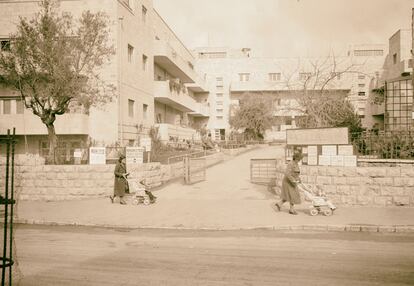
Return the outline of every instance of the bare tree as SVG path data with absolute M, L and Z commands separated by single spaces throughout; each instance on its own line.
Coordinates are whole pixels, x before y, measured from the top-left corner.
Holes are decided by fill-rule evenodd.
M 56 162 L 54 154 L 57 143 L 57 137 L 54 125 L 57 116 L 65 113 L 75 104 L 81 105 L 88 111 L 91 106 L 99 106 L 111 100 L 114 95 L 114 86 L 105 83 L 100 77 L 100 69 L 109 59 L 114 52 L 113 47 L 108 44 L 108 17 L 100 12 L 95 14 L 87 11 L 75 22 L 70 14 L 57 14 L 58 2 L 51 0 L 43 0 L 40 4 L 40 12 L 31 20 L 20 18 L 16 33 L 10 36 L 10 48 L 0 53 L 0 81 L 3 85 L 15 88 L 19 91 L 26 107 L 39 117 L 47 127 L 49 140 L 49 160 Z

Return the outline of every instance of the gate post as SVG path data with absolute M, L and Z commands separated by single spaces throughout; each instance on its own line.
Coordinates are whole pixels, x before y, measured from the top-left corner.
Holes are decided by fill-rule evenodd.
M 190 157 L 186 156 L 183 158 L 184 166 L 184 181 L 187 185 L 188 184 L 190 180 L 189 175 L 190 177 L 189 170 L 190 172 L 189 168 L 190 170 L 189 158 Z

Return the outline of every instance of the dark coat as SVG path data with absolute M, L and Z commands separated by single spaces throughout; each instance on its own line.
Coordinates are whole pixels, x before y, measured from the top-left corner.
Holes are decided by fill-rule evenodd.
M 300 181 L 300 171 L 298 163 L 296 161 L 292 160 L 287 166 L 284 177 L 282 183 L 281 199 L 289 202 L 293 204 L 300 204 L 301 200 L 299 191 L 297 187 L 297 181 Z
M 126 172 L 126 166 L 125 164 L 121 162 L 117 162 L 114 173 L 115 177 L 114 184 L 114 196 L 124 196 L 127 188 L 127 182 L 125 178 L 123 176 Z

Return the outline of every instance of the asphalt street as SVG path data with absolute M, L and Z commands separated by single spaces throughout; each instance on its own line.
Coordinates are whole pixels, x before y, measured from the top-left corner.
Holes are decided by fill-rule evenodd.
M 265 230 L 224 231 L 134 229 L 57 226 L 18 225 L 15 232 L 17 251 L 17 259 L 22 278 L 19 285 L 181 285 L 274 285 L 414 285 L 414 234 L 404 234 L 324 232 L 281 232 Z

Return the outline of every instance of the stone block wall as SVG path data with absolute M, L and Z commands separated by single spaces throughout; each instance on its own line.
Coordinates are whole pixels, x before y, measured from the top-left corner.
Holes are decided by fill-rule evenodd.
M 113 193 L 115 165 L 44 165 L 44 163 L 36 159 L 32 160 L 16 160 L 14 182 L 15 197 L 17 197 L 21 200 L 42 200 L 51 201 L 101 197 L 109 195 Z M 128 166 L 129 179 L 136 180 L 146 178 L 151 185 L 157 186 L 170 180 L 183 176 L 183 162 L 170 165 L 162 165 L 159 163 L 149 163 L 132 166 Z M 206 161 L 207 167 L 215 164 L 223 160 L 223 153 L 217 153 L 212 155 L 206 156 Z M 4 194 L 5 161 L 0 161 L 0 194 Z
M 322 166 L 309 166 L 301 165 L 301 179 L 303 183 L 321 187 L 329 198 L 336 204 L 341 205 L 359 205 L 380 206 L 401 205 L 414 206 L 414 169 L 412 166 L 378 167 L 344 167 Z M 276 185 L 276 191 L 280 191 L 286 165 L 279 160 L 277 164 Z

